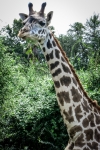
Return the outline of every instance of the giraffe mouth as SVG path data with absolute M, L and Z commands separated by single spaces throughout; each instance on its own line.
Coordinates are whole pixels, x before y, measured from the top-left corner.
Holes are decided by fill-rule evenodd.
M 26 38 L 26 36 L 21 37 L 24 41 Z
M 26 39 L 26 35 L 23 35 L 20 31 L 18 34 L 18 37 L 24 39 L 25 40 Z

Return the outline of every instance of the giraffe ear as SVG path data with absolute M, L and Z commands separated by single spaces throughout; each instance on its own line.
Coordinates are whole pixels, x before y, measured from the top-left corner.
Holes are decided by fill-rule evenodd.
M 23 20 L 25 20 L 28 16 L 28 15 L 23 13 L 19 13 L 20 18 Z
M 47 15 L 47 20 L 46 18 L 47 23 L 47 27 L 50 23 L 53 15 L 53 11 L 50 11 Z

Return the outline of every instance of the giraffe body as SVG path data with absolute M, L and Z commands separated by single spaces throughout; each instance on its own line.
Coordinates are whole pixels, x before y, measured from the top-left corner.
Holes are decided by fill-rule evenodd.
M 60 108 L 61 112 L 62 117 L 63 115 L 64 122 L 67 127 L 67 129 L 69 136 L 69 143 L 65 150 L 100 150 L 100 107 L 88 97 L 81 84 L 73 68 L 69 62 L 67 57 L 66 56 L 59 43 L 48 28 L 48 26 L 51 20 L 53 12 L 50 12 L 45 19 L 44 12 L 44 11 L 46 4 L 47 3 L 43 3 L 40 11 L 38 12 L 33 11 L 32 6 L 33 5 L 29 5 L 29 16 L 25 14 L 20 14 L 21 18 L 25 21 L 23 21 L 25 25 L 24 26 L 19 32 L 18 36 L 22 38 L 26 38 L 35 39 L 39 42 L 43 50 L 44 55 L 47 61 L 48 66 L 49 66 L 53 81 L 54 81 L 55 89 L 57 97 L 58 104 Z

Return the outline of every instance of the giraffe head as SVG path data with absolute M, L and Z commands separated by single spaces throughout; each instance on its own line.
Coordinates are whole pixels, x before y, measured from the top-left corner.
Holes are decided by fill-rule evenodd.
M 46 5 L 46 3 L 43 3 L 39 12 L 34 11 L 33 8 L 33 4 L 31 3 L 28 4 L 29 10 L 29 15 L 22 13 L 19 14 L 23 22 L 23 26 L 20 30 L 18 34 L 19 37 L 24 39 L 27 38 L 41 40 L 45 39 L 47 31 L 48 28 L 47 28 L 51 21 L 53 15 L 53 11 L 49 12 L 46 17 L 44 13 L 44 12 Z

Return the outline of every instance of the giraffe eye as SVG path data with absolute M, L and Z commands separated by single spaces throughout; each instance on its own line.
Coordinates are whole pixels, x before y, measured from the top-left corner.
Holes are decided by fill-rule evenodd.
M 46 25 L 45 24 L 45 23 L 41 21 L 38 23 L 42 26 Z

